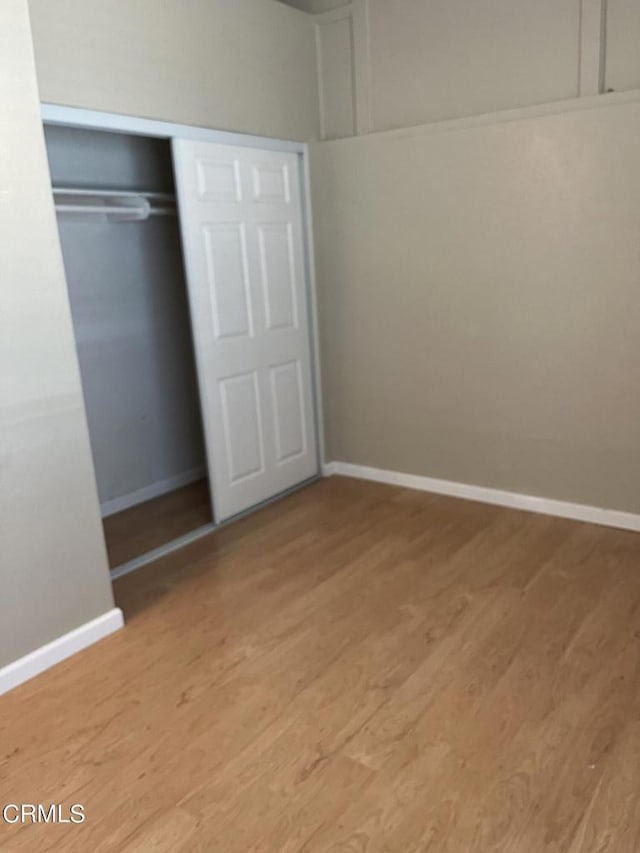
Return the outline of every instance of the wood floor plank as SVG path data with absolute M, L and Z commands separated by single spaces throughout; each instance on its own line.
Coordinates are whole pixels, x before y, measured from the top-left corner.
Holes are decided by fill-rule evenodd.
M 110 567 L 114 568 L 213 521 L 208 482 L 205 478 L 196 482 L 111 515 L 102 520 Z
M 470 853 L 633 853 L 640 848 L 640 809 L 637 805 L 640 746 L 640 537 L 629 533 L 336 477 L 314 485 L 115 583 L 116 598 L 127 618 L 127 628 L 0 699 L 0 781 L 5 801 L 84 803 L 87 819 L 83 826 L 0 825 L 1 851 L 247 851 L 374 851 Z

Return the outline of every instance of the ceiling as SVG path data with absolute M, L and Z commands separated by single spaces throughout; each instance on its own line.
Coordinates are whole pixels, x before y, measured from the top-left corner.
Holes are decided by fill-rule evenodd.
M 280 0 L 288 5 L 310 13 L 318 13 L 327 11 L 347 4 L 350 0 Z

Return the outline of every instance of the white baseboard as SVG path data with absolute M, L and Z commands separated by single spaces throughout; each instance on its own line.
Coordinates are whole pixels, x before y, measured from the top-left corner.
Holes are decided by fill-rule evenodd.
M 324 476 L 330 476 L 336 474 L 470 500 L 606 526 L 633 531 L 640 532 L 640 515 L 626 512 L 550 499 L 422 476 L 413 475 L 342 462 L 331 462 L 323 466 Z
M 170 478 L 160 481 L 125 495 L 104 501 L 101 505 L 101 514 L 104 518 L 134 506 L 195 482 L 207 476 L 207 469 L 203 465 Z
M 122 611 L 118 608 L 115 608 L 41 647 L 23 657 L 0 669 L 0 696 L 10 690 L 123 627 L 124 623 Z
M 323 463 L 322 468 L 322 477 L 329 477 L 334 475 L 338 473 L 337 466 L 341 463 L 332 462 L 327 463 Z

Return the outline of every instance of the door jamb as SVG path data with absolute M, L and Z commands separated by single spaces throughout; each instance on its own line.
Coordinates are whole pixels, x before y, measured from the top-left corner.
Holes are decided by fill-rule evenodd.
M 169 139 L 173 137 L 195 140 L 294 153 L 305 153 L 307 148 L 305 143 L 255 135 L 213 129 L 133 116 L 58 105 L 42 102 L 41 107 L 41 116 L 43 123 L 66 126 Z

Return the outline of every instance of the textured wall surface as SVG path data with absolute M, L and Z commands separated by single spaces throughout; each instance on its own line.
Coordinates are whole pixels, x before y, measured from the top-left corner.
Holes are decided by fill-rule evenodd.
M 638 323 L 640 319 L 640 159 L 637 152 L 640 104 L 633 103 L 455 129 L 443 126 L 322 143 L 311 147 L 318 281 L 322 312 L 323 373 L 330 459 L 640 513 L 639 431 L 640 415 Z
M 112 0 L 29 0 L 40 90 L 42 101 L 301 141 L 318 137 L 318 117 L 316 66 L 313 19 L 274 0 L 126 0 L 115 8 Z
M 55 221 L 38 100 L 26 0 L 4 0 L 0 6 L 0 318 L 0 604 L 0 667 L 109 610 L 113 604 L 86 424 L 67 293 Z

